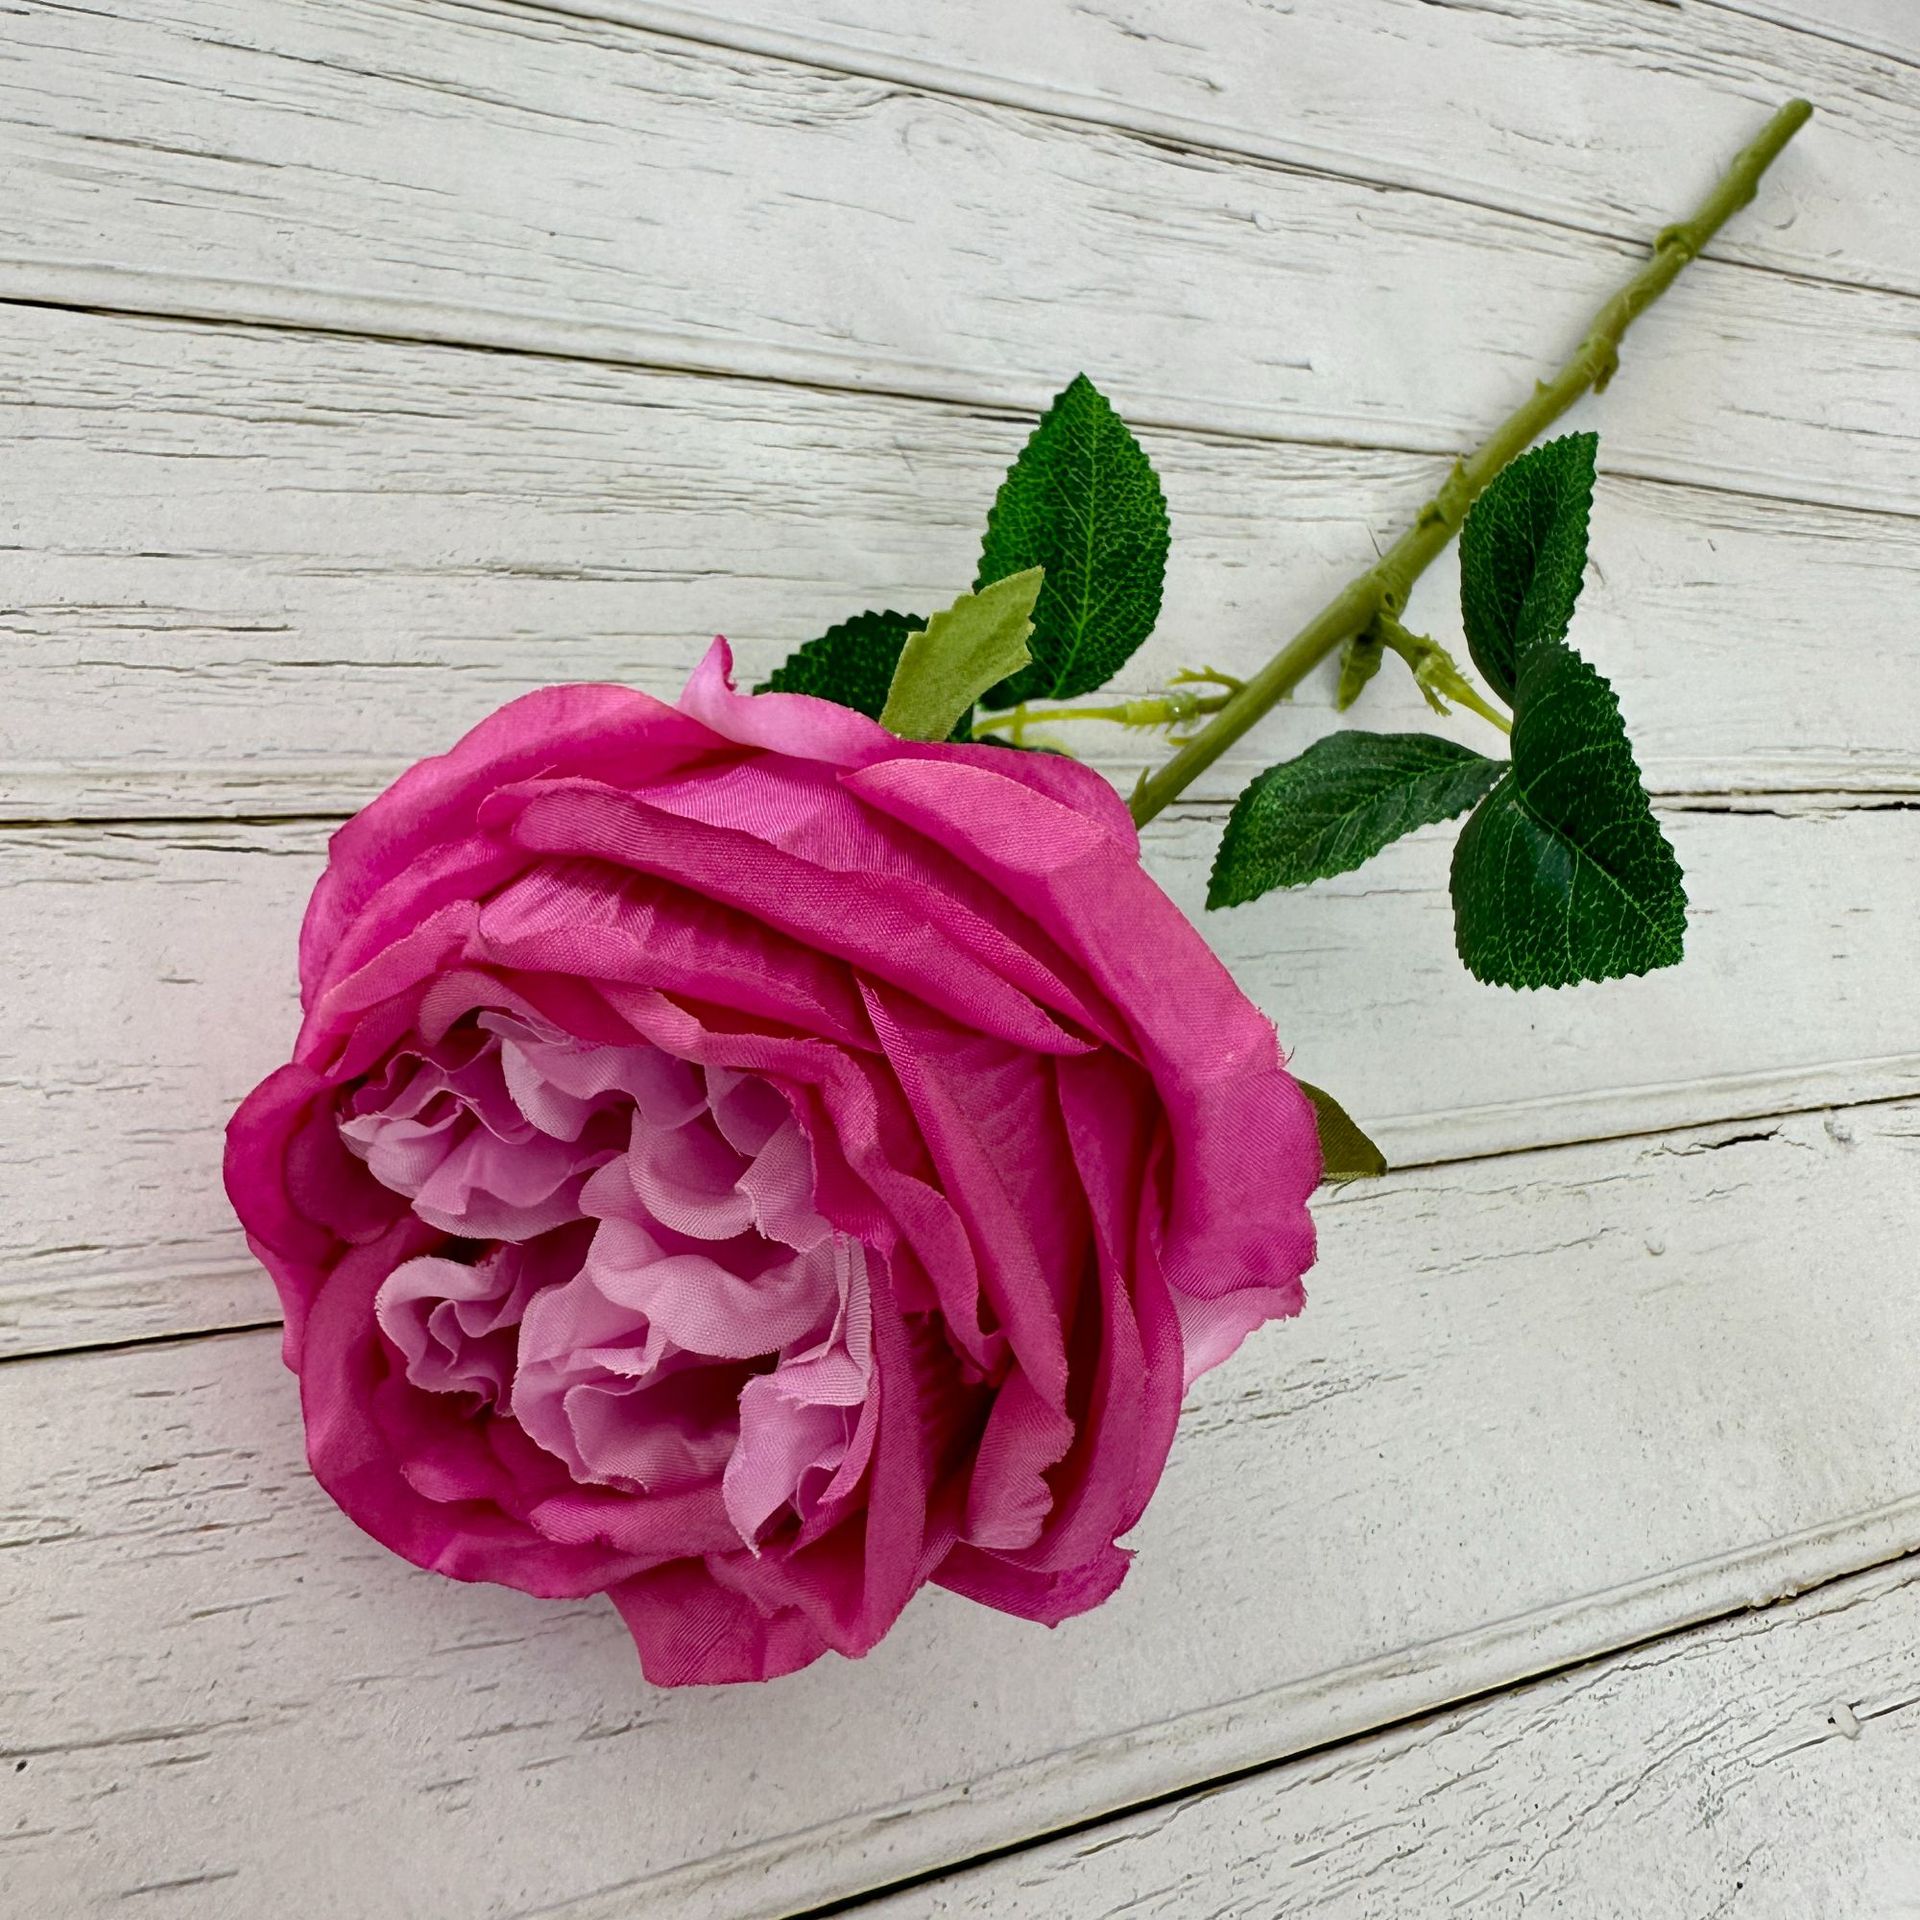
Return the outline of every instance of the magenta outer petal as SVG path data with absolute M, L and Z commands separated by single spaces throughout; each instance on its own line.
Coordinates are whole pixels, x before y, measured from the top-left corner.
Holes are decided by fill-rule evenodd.
M 764 1615 L 747 1598 L 720 1585 L 700 1561 L 681 1559 L 612 1587 L 609 1594 L 635 1641 L 645 1678 L 658 1687 L 767 1681 L 804 1668 L 829 1650 L 827 1644 L 803 1613 L 791 1608 Z
M 530 852 L 549 857 L 588 858 L 655 874 L 759 918 L 767 924 L 918 994 L 936 1008 L 1041 1053 L 1077 1051 L 1083 1046 L 1027 995 L 1011 985 L 882 876 L 828 872 L 742 831 L 710 827 L 651 806 L 644 798 L 599 785 L 545 783 L 504 791 L 488 804 L 484 822 Z
M 227 1123 L 224 1171 L 228 1197 L 250 1239 L 285 1259 L 319 1264 L 334 1250 L 335 1236 L 299 1212 L 287 1193 L 285 1164 L 290 1140 L 305 1123 L 328 1084 L 310 1068 L 291 1063 L 275 1071 L 250 1094 Z
M 681 765 L 722 748 L 722 743 L 686 714 L 644 694 L 619 686 L 588 684 L 546 688 L 509 703 L 482 722 L 445 754 L 420 762 L 331 838 L 328 869 L 310 904 L 301 935 L 301 975 L 304 1001 L 343 933 L 375 893 L 419 856 L 467 836 L 480 803 L 499 786 L 543 772 L 590 777 L 652 762 L 650 772 Z
M 937 1584 L 988 1607 L 1051 1627 L 1093 1609 L 1112 1596 L 1125 1578 L 1133 1554 L 1109 1543 L 1084 1565 L 1053 1573 L 1034 1573 L 971 1547 L 955 1547 L 934 1577 Z
M 1169 1278 L 1185 1291 L 1204 1298 L 1298 1276 L 1313 1262 L 1313 1229 L 1305 1204 L 1321 1174 L 1317 1129 L 1311 1105 L 1282 1067 L 1274 1032 L 1186 919 L 1118 842 L 1000 773 L 973 767 L 932 768 L 898 759 L 848 776 L 848 783 L 877 806 L 953 849 L 965 848 L 1010 898 L 1078 956 L 1113 1003 L 1128 1010 L 1134 1042 L 1160 1090 L 1174 1134 L 1173 1211 L 1165 1257 Z

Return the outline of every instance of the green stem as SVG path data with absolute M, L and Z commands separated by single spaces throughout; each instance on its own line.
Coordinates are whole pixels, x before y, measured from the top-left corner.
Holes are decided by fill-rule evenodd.
M 1617 368 L 1620 342 L 1633 320 L 1657 299 L 1734 213 L 1753 200 L 1760 178 L 1813 110 L 1806 100 L 1795 100 L 1780 109 L 1730 167 L 1690 219 L 1661 231 L 1646 265 L 1598 310 L 1577 350 L 1552 381 L 1537 381 L 1533 393 L 1466 460 L 1456 460 L 1448 478 L 1403 534 L 1375 564 L 1346 585 L 1163 766 L 1142 779 L 1131 800 L 1132 816 L 1141 824 L 1151 820 L 1343 642 L 1364 631 L 1380 612 L 1396 617 L 1404 610 L 1414 582 L 1456 535 L 1470 505 L 1503 468 L 1590 389 L 1602 392 Z

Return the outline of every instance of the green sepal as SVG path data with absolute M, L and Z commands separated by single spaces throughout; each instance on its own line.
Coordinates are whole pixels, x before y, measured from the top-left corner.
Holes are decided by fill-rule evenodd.
M 1353 636 L 1344 643 L 1340 656 L 1335 706 L 1337 711 L 1345 712 L 1357 701 L 1366 686 L 1377 673 L 1384 655 L 1384 646 L 1377 633 L 1369 632 Z
M 1497 693 L 1511 705 L 1523 656 L 1535 643 L 1564 639 L 1583 582 L 1598 436 L 1590 432 L 1567 435 L 1546 443 L 1508 464 L 1469 511 L 1460 536 L 1461 603 L 1464 628 L 1473 660 Z
M 1499 779 L 1506 765 L 1434 734 L 1382 734 L 1353 730 L 1327 735 L 1296 758 L 1264 771 L 1247 786 L 1234 806 L 1213 864 L 1207 900 L 1210 909 L 1243 904 L 1277 887 L 1296 886 L 1357 868 L 1391 841 L 1418 827 L 1455 817 L 1477 802 Z
M 1035 608 L 1030 665 L 986 693 L 983 704 L 996 708 L 1034 699 L 1074 697 L 1103 686 L 1146 638 L 1159 617 L 1169 542 L 1168 512 L 1158 478 L 1144 451 L 1104 397 L 1082 374 L 1055 398 L 999 488 L 986 528 L 976 588 L 1033 567 L 1044 567 L 1047 579 Z
M 1379 1177 L 1388 1170 L 1383 1153 L 1329 1093 L 1303 1080 L 1296 1081 L 1313 1106 L 1323 1163 L 1321 1179 L 1324 1184 L 1339 1184 L 1356 1179 Z
M 923 630 L 906 637 L 880 719 L 882 726 L 903 738 L 932 741 L 948 738 L 987 688 L 1026 665 L 1035 603 L 1044 586 L 1044 570 L 1036 566 L 959 596 L 951 606 L 932 615 Z
M 1686 899 L 1680 864 L 1653 816 L 1612 690 L 1600 674 L 1559 639 L 1531 645 L 1520 660 L 1510 769 L 1476 809 L 1455 846 L 1451 880 L 1458 954 L 1477 979 L 1524 990 L 1635 975 L 1677 963 L 1683 954 Z

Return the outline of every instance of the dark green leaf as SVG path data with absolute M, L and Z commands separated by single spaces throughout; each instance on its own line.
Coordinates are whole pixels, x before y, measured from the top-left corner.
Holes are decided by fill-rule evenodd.
M 1550 441 L 1512 462 L 1500 473 L 1469 512 L 1460 536 L 1462 614 L 1469 647 L 1479 669 L 1504 700 L 1513 701 L 1521 657 L 1534 642 L 1564 639 L 1582 585 L 1597 443 L 1594 433 L 1578 433 Z
M 1045 583 L 1035 609 L 1031 664 L 984 696 L 993 708 L 1035 698 L 1068 698 L 1103 685 L 1150 633 L 1159 615 L 1169 536 L 1165 499 L 1148 458 L 1104 397 L 1082 374 L 1055 399 L 1004 480 L 988 518 L 976 588 L 1036 566 L 1045 568 Z
M 1298 885 L 1358 867 L 1392 840 L 1417 827 L 1457 816 L 1497 782 L 1505 765 L 1435 735 L 1341 731 L 1321 739 L 1295 759 L 1267 770 L 1250 783 L 1234 806 L 1212 870 L 1207 903 L 1209 909 L 1242 904 L 1276 887 Z
M 1333 1097 L 1307 1081 L 1297 1082 L 1314 1107 L 1323 1163 L 1322 1182 L 1335 1184 L 1359 1178 L 1379 1177 L 1388 1170 L 1383 1153 L 1357 1125 Z
M 1602 677 L 1560 640 L 1530 646 L 1520 661 L 1510 770 L 1476 810 L 1457 843 L 1451 876 L 1458 952 L 1476 979 L 1517 988 L 1534 988 L 1633 975 L 1676 963 L 1682 957 L 1686 901 L 1681 870 L 1649 807 L 1613 693 Z
M 1028 661 L 1033 609 L 1045 576 L 1037 566 L 957 598 L 950 606 L 931 616 L 923 632 L 907 637 L 881 717 L 881 724 L 903 738 L 928 741 L 950 737 L 951 729 L 970 713 L 975 699 L 992 684 L 1017 671 Z

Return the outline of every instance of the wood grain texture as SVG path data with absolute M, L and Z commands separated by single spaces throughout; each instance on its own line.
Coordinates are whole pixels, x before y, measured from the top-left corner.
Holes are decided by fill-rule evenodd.
M 1920 896 L 1906 881 L 1920 857 L 1920 813 L 1777 803 L 1777 811 L 1677 811 L 1665 819 L 1689 876 L 1691 953 L 1680 968 L 1628 984 L 1525 996 L 1475 985 L 1455 959 L 1446 875 L 1453 828 L 1422 831 L 1341 880 L 1207 916 L 1204 881 L 1221 826 L 1218 811 L 1184 811 L 1163 821 L 1149 841 L 1148 865 L 1275 1022 L 1299 1072 L 1336 1091 L 1396 1162 L 1432 1162 L 1704 1121 L 1920 1092 L 1920 1039 L 1911 957 L 1920 946 Z M 214 824 L 0 832 L 0 968 L 14 984 L 0 1044 L 0 1167 L 13 1202 L 0 1222 L 0 1352 L 25 1352 L 263 1321 L 275 1312 L 219 1190 L 220 1128 L 245 1091 L 285 1058 L 297 1023 L 292 970 L 299 917 L 322 859 L 325 824 Z
M 23 0 L 0 77 L 0 143 L 16 240 L 0 266 L 0 296 L 22 300 L 306 325 L 1034 408 L 1084 366 L 1138 423 L 1449 452 L 1476 440 L 1574 340 L 1653 233 L 1713 180 L 1729 156 L 1690 114 L 1661 113 L 1646 136 L 1667 143 L 1667 189 L 1630 219 L 1635 245 L 1489 208 L 1171 145 L 1112 130 L 514 4 L 363 0 L 261 10 L 253 0 L 145 0 L 136 16 Z M 1908 399 L 1920 368 L 1914 297 L 1706 260 L 1634 330 L 1630 378 L 1609 399 L 1610 457 L 1619 471 L 1908 511 L 1920 441 Z
M 1795 29 L 1796 33 L 1848 49 L 1869 51 L 1886 56 L 1899 67 L 1920 67 L 1920 17 L 1902 0 L 1710 0 L 1710 4 L 1733 13 Z
M 1688 123 L 1732 153 L 1748 136 L 1757 106 L 1810 95 L 1820 111 L 1821 155 L 1800 182 L 1769 194 L 1771 211 L 1716 240 L 1714 255 L 1812 276 L 1920 291 L 1920 256 L 1903 209 L 1920 183 L 1920 163 L 1901 93 L 1920 44 L 1906 0 L 1824 0 L 1812 7 L 1720 0 L 1657 11 L 1638 0 L 1537 0 L 1523 7 L 1435 6 L 1424 0 L 1296 0 L 1282 11 L 1223 0 L 1093 0 L 1068 8 L 1034 8 L 1003 0 L 956 8 L 900 8 L 882 0 L 848 0 L 805 21 L 771 0 L 682 7 L 649 0 L 545 0 L 549 10 L 589 20 L 616 20 L 705 44 L 780 57 L 1344 178 L 1419 189 L 1632 239 L 1631 208 L 1659 204 L 1674 190 L 1672 130 Z
M 1920 101 L 1910 9 L 1878 0 L 1555 0 L 1435 7 L 1416 0 L 1091 0 L 1071 8 L 634 0 L 13 0 L 0 41 L 0 652 L 0 971 L 10 984 L 0 1059 L 0 1907 L 54 1920 L 120 1907 L 198 1920 L 286 1913 L 428 1920 L 765 1916 L 887 1885 L 1254 1767 L 1278 1770 L 906 1895 L 893 1913 L 1271 1912 L 1277 1860 L 1302 1911 L 1881 1917 L 1914 1892 L 1914 1586 L 1891 1572 L 1463 1709 L 1449 1704 L 1920 1550 L 1920 1180 L 1919 695 L 1902 640 L 1920 576 Z M 1130 1582 L 1110 1607 L 1053 1635 L 929 1594 L 874 1655 L 752 1691 L 654 1693 L 609 1611 L 438 1581 L 366 1542 L 312 1484 L 271 1327 L 95 1353 L 57 1351 L 273 1320 L 217 1187 L 219 1125 L 291 1037 L 293 931 L 332 820 L 515 691 L 555 679 L 622 678 L 670 695 L 717 626 L 750 676 L 861 604 L 934 605 L 969 580 L 984 504 L 1041 402 L 1083 364 L 1145 431 L 1176 515 L 1167 620 L 1121 690 L 1200 662 L 1249 667 L 1380 545 L 1781 97 L 1820 107 L 1751 208 L 1632 337 L 1621 381 L 1578 414 L 1606 455 L 1578 638 L 1616 685 L 1690 879 L 1690 959 L 1656 980 L 1545 998 L 1476 989 L 1452 957 L 1442 829 L 1331 885 L 1201 922 L 1313 1077 L 1335 1088 L 1408 1169 L 1322 1200 L 1312 1310 L 1198 1385 Z M 1150 866 L 1196 915 L 1225 796 L 1332 724 L 1323 676 L 1149 836 Z M 1430 724 L 1391 668 L 1355 719 L 1380 728 Z M 1449 562 L 1412 611 L 1453 635 Z M 1099 764 L 1130 779 L 1142 744 L 1106 734 Z
M 270 1332 L 0 1367 L 0 1600 L 10 1627 L 5 1792 L 11 1889 L 51 1920 L 150 1886 L 156 1913 L 364 1912 L 411 1919 L 769 1914 L 848 1893 L 1335 1738 L 1920 1547 L 1920 1355 L 1911 1278 L 1920 1218 L 1920 1104 L 1893 1105 L 1426 1169 L 1323 1205 L 1324 1251 L 1308 1316 L 1262 1334 L 1196 1389 L 1127 1586 L 1110 1606 L 1053 1634 L 929 1593 L 866 1663 L 827 1662 L 772 1688 L 660 1694 L 645 1688 L 611 1612 L 458 1585 L 404 1567 L 335 1514 L 301 1468 L 293 1392 Z
M 971 581 L 987 504 L 1031 422 L 957 407 L 409 345 L 0 308 L 0 432 L 8 449 L 0 628 L 11 698 L 0 707 L 0 817 L 348 811 L 509 696 L 556 679 L 621 678 L 671 698 L 717 627 L 732 636 L 750 684 L 802 640 L 865 604 L 930 609 Z M 1920 602 L 1920 521 L 1648 482 L 1603 473 L 1577 639 L 1620 691 L 1650 784 L 1663 793 L 1766 790 L 1920 793 L 1920 687 L 1899 644 L 1900 608 Z M 1147 691 L 1184 665 L 1251 670 L 1409 516 L 1439 476 L 1430 457 L 1149 432 L 1176 533 L 1162 629 L 1120 676 L 1122 690 Z M 1213 770 L 1196 793 L 1221 799 L 1334 724 L 1330 667 Z M 1386 730 L 1434 726 L 1406 674 L 1390 662 L 1351 721 Z M 1156 737 L 1082 725 L 1072 741 L 1124 782 L 1166 750 Z M 1419 588 L 1412 618 L 1459 646 L 1452 555 Z M 1457 735 L 1497 751 L 1492 732 L 1463 717 Z M 1606 427 L 1617 393 L 1582 414 Z
M 1748 1920 L 1897 1920 L 1920 1912 L 1920 1570 L 1907 1563 L 1837 1582 L 1799 1600 L 1711 1625 L 1200 1796 L 1042 1846 L 862 1908 L 870 1920 L 1115 1920 L 1122 1914 L 1142 1920 L 1265 1920 L 1276 1913 L 1330 1920 L 1409 1914 L 1512 1920 L 1546 1911 L 1570 1920 L 1702 1920 L 1713 1914 Z

